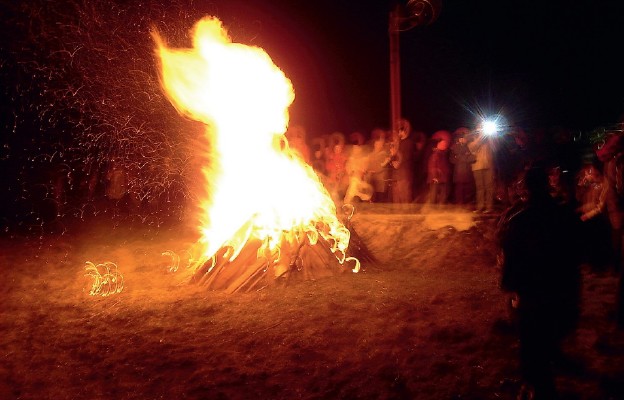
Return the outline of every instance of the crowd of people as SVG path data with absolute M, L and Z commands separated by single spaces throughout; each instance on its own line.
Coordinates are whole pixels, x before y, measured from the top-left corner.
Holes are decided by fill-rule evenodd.
M 452 206 L 463 211 L 489 215 L 498 220 L 498 236 L 501 252 L 501 287 L 511 293 L 510 302 L 518 316 L 519 326 L 521 369 L 533 398 L 556 399 L 552 364 L 560 354 L 562 340 L 573 331 L 579 317 L 580 285 L 579 266 L 584 263 L 598 269 L 614 271 L 618 275 L 617 302 L 615 320 L 618 329 L 624 330 L 624 166 L 624 122 L 594 137 L 581 137 L 563 129 L 525 131 L 517 126 L 490 136 L 480 128 L 457 127 L 453 130 L 441 129 L 429 134 L 413 129 L 409 121 L 402 119 L 395 133 L 378 127 L 367 134 L 355 132 L 348 135 L 340 132 L 309 138 L 304 127 L 292 125 L 286 133 L 288 147 L 315 171 L 337 205 L 358 202 L 409 204 L 416 203 L 437 206 Z M 85 175 L 80 190 L 87 205 L 102 196 L 112 214 L 136 212 L 141 206 L 157 213 L 161 210 L 160 197 L 132 189 L 131 182 L 140 182 L 147 191 L 146 180 L 112 159 L 103 167 Z M 55 207 L 51 207 L 50 220 L 60 214 L 69 194 L 68 168 L 50 169 L 47 181 L 53 188 L 39 197 L 53 200 Z M 168 178 L 156 187 L 173 188 L 169 183 L 177 180 Z M 150 169 L 145 172 L 154 179 L 160 175 Z M 158 192 L 173 196 L 176 190 Z
M 510 204 L 509 187 L 521 174 L 528 159 L 527 136 L 521 132 L 493 137 L 483 134 L 480 130 L 459 127 L 453 131 L 439 130 L 430 135 L 418 130 L 413 130 L 409 121 L 402 119 L 396 132 L 378 128 L 372 130 L 368 136 L 356 131 L 348 135 L 341 132 L 336 132 L 311 139 L 309 145 L 306 139 L 305 129 L 299 126 L 292 127 L 286 134 L 290 147 L 312 166 L 338 204 L 359 201 L 382 203 L 424 203 L 438 205 L 455 204 L 479 213 L 491 213 Z
M 403 203 L 418 202 L 433 205 L 451 204 L 468 211 L 489 214 L 498 221 L 498 238 L 500 247 L 501 289 L 511 293 L 510 306 L 516 317 L 520 346 L 520 367 L 524 384 L 517 398 L 556 399 L 557 395 L 553 366 L 565 362 L 561 343 L 575 330 L 580 314 L 581 265 L 585 264 L 595 269 L 614 271 L 618 277 L 617 299 L 615 320 L 617 329 L 624 330 L 624 123 L 589 140 L 561 129 L 529 132 L 516 128 L 494 135 L 487 135 L 483 131 L 460 127 L 453 131 L 439 130 L 428 136 L 421 132 L 413 132 L 408 121 L 402 120 L 396 134 L 380 129 L 373 130 L 367 142 L 359 132 L 348 136 L 337 133 L 315 140 L 311 164 L 338 204 L 359 201 Z M 305 140 L 297 140 L 293 149 L 300 152 Z

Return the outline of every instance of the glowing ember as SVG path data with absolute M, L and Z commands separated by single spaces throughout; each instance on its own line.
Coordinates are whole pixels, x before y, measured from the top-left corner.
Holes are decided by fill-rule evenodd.
M 170 49 L 156 36 L 162 69 L 162 83 L 168 96 L 179 112 L 207 125 L 206 130 L 211 149 L 207 157 L 209 164 L 203 171 L 209 189 L 206 198 L 201 204 L 200 228 L 201 232 L 202 254 L 195 266 L 200 267 L 213 256 L 213 267 L 216 254 L 230 261 L 234 260 L 248 243 L 260 243 L 256 253 L 256 259 L 266 259 L 268 264 L 278 263 L 282 249 L 300 249 L 303 244 L 315 245 L 321 238 L 342 265 L 348 258 L 346 253 L 351 233 L 336 216 L 336 208 L 327 190 L 323 187 L 313 169 L 290 150 L 284 134 L 288 124 L 288 108 L 294 99 L 293 87 L 282 71 L 274 65 L 267 53 L 261 48 L 232 43 L 220 20 L 211 17 L 200 20 L 193 29 L 193 49 Z M 355 259 L 354 273 L 359 270 L 359 262 Z

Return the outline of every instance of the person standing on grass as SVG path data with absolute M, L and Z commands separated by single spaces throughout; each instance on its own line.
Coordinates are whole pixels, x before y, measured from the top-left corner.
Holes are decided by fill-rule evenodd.
M 451 165 L 449 161 L 448 148 L 448 142 L 444 140 L 440 140 L 429 157 L 428 164 L 428 174 L 427 181 L 429 188 L 428 203 L 434 205 L 442 205 L 447 204 L 449 191 L 448 184 L 451 179 Z
M 503 259 L 501 283 L 503 290 L 515 293 L 518 299 L 517 309 L 520 346 L 520 366 L 524 383 L 522 395 L 533 395 L 535 399 L 555 399 L 557 394 L 552 363 L 561 360 L 561 347 L 563 339 L 575 331 L 579 315 L 581 255 L 578 250 L 581 246 L 576 243 L 580 240 L 579 227 L 580 221 L 571 208 L 557 204 L 549 193 L 548 175 L 543 168 L 531 168 L 526 172 L 525 181 L 528 197 L 525 207 L 509 219 L 501 239 Z
M 451 147 L 449 160 L 453 167 L 453 173 L 452 178 L 454 193 L 454 200 L 456 204 L 461 205 L 468 204 L 471 198 L 472 188 L 474 184 L 474 180 L 471 165 L 472 163 L 476 162 L 476 157 L 470 151 L 468 147 L 468 142 L 466 137 L 471 132 L 466 128 L 458 128 L 454 133 L 455 138 L 454 143 Z
M 619 274 L 616 298 L 616 327 L 620 330 L 624 330 L 624 217 L 624 134 L 620 133 L 613 133 L 608 135 L 603 145 L 597 149 L 596 153 L 599 159 L 603 164 L 603 171 L 607 188 L 605 201 L 607 213 L 611 226 L 612 245 L 613 249 L 612 262 L 615 272 Z
M 494 159 L 491 139 L 485 135 L 479 135 L 467 144 L 471 153 L 475 155 L 476 160 L 471 165 L 475 183 L 476 197 L 475 213 L 489 213 L 493 211 L 494 201 Z

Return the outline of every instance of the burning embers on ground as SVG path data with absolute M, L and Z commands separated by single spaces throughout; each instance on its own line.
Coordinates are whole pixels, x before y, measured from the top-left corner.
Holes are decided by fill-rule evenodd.
M 310 279 L 348 269 L 357 272 L 361 264 L 348 247 L 353 235 L 337 215 L 335 204 L 311 167 L 290 150 L 284 135 L 288 124 L 288 108 L 294 99 L 294 91 L 291 83 L 263 49 L 232 42 L 219 19 L 210 17 L 198 21 L 193 30 L 193 47 L 189 49 L 171 49 L 155 34 L 161 65 L 162 86 L 170 100 L 180 113 L 206 125 L 206 141 L 211 145 L 202 172 L 207 195 L 200 205 L 199 225 L 201 254 L 191 263 L 192 281 L 231 292 L 262 287 L 293 276 L 296 270 L 299 276 Z

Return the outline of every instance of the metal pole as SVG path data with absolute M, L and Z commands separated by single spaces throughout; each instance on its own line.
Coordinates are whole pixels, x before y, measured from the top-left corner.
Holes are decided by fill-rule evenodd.
M 392 135 L 398 135 L 398 125 L 401 118 L 401 114 L 400 61 L 399 34 L 400 11 L 398 5 L 390 12 L 389 23 L 389 37 L 390 59 L 390 93 L 391 115 L 391 119 L 390 123 Z

